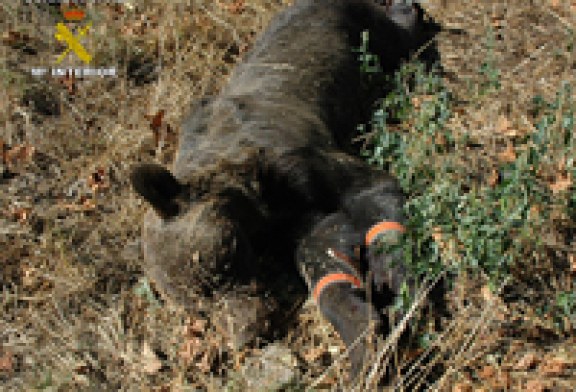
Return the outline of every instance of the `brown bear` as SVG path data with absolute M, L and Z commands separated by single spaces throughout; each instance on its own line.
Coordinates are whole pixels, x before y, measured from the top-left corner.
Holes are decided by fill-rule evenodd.
M 355 247 L 366 248 L 376 287 L 396 290 L 398 269 L 389 269 L 391 255 L 377 255 L 372 244 L 382 233 L 401 233 L 403 196 L 396 181 L 371 168 L 353 154 L 355 150 L 351 142 L 359 122 L 367 118 L 372 97 L 362 80 L 356 48 L 360 47 L 362 32 L 369 31 L 369 52 L 378 54 L 383 72 L 392 72 L 420 42 L 418 36 L 422 18 L 421 9 L 401 2 L 382 5 L 373 0 L 299 0 L 278 14 L 233 72 L 226 87 L 215 97 L 201 100 L 183 123 L 178 152 L 171 172 L 157 164 L 141 164 L 134 168 L 131 177 L 134 189 L 154 207 L 145 216 L 142 237 L 145 271 L 164 295 L 184 306 L 197 306 L 197 299 L 219 292 L 245 292 L 235 288 L 244 285 L 261 266 L 262 254 L 272 255 L 268 261 L 285 260 L 286 247 L 279 245 L 284 237 L 299 241 L 298 251 L 290 250 L 322 312 L 349 345 L 372 318 L 371 306 L 356 294 L 364 279 L 346 252 Z M 352 357 L 357 370 L 362 354 L 361 344 Z M 253 335 L 260 330 L 256 324 L 248 328 Z M 251 339 L 248 335 L 240 344 Z

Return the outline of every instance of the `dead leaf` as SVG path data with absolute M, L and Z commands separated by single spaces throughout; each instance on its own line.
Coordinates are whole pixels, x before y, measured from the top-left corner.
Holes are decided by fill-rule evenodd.
M 490 385 L 492 389 L 500 390 L 501 389 L 508 390 L 511 383 L 511 377 L 507 371 L 499 370 L 490 365 L 487 365 L 477 372 L 478 377 L 485 381 Z
M 25 223 L 30 217 L 31 212 L 33 208 L 27 207 L 20 207 L 18 208 L 17 208 L 12 211 L 12 215 L 17 221 L 21 223 Z
M 443 236 L 441 232 L 441 228 L 439 227 L 434 227 L 431 235 L 435 242 L 439 244 L 443 242 L 442 241 Z
M 154 144 L 157 149 L 163 141 L 164 137 L 161 133 L 161 129 L 163 117 L 166 112 L 163 110 L 159 110 L 156 114 L 152 115 L 145 115 L 145 118 L 149 120 L 150 124 L 149 123 L 150 128 L 153 132 L 154 140 Z
M 559 8 L 560 4 L 560 0 L 550 0 L 550 6 L 553 8 Z
M 204 34 L 211 30 L 214 26 L 212 19 L 205 15 L 200 13 L 198 13 L 192 16 L 195 23 L 194 27 L 201 31 Z
M 179 357 L 184 363 L 188 364 L 192 361 L 197 358 L 202 351 L 202 340 L 197 337 L 192 338 L 187 338 L 182 344 L 180 348 L 178 353 Z
M 572 253 L 571 252 L 568 256 L 568 260 L 570 265 L 570 269 L 571 273 L 576 273 L 576 255 Z
M 493 378 L 496 374 L 496 370 L 493 366 L 489 365 L 485 365 L 481 370 L 477 372 L 478 377 L 482 379 L 487 380 Z
M 502 25 L 504 21 L 504 16 L 499 14 L 493 13 L 491 16 L 491 20 L 493 27 L 498 28 L 502 27 Z
M 141 354 L 141 361 L 143 368 L 144 372 L 148 374 L 155 374 L 161 369 L 162 365 L 161 361 L 158 358 L 147 342 L 144 342 Z
M 531 369 L 538 365 L 539 361 L 540 363 L 540 358 L 534 353 L 527 353 L 518 361 L 514 367 L 514 369 L 524 371 Z
M 460 382 L 460 383 L 455 384 L 452 389 L 452 392 L 472 392 L 473 390 L 472 385 L 468 383 L 464 382 Z
M 218 4 L 220 8 L 225 10 L 234 14 L 241 14 L 245 9 L 245 0 L 233 0 L 231 4 L 225 4 L 218 0 Z
M 435 135 L 435 139 L 434 141 L 437 146 L 445 146 L 447 143 L 447 139 L 445 135 L 441 133 L 436 133 Z
M 6 351 L 1 355 L 0 356 L 0 372 L 12 372 L 14 369 L 14 362 L 12 353 L 10 351 Z
M 66 209 L 70 211 L 77 212 L 88 211 L 96 209 L 96 204 L 94 201 L 83 195 L 82 197 L 81 195 L 79 202 L 76 204 L 72 204 L 68 203 L 64 204 L 61 204 L 60 207 Z
M 558 174 L 554 182 L 549 184 L 549 188 L 552 190 L 553 194 L 556 194 L 560 192 L 565 191 L 569 189 L 571 185 L 571 178 L 570 174 Z
M 103 167 L 99 167 L 89 176 L 87 183 L 94 193 L 95 192 L 102 191 L 108 189 L 110 185 L 106 173 L 105 169 Z
M 544 392 L 549 390 L 550 389 L 550 385 L 549 384 L 537 379 L 533 379 L 528 381 L 522 391 L 525 392 Z
M 569 365 L 563 358 L 558 357 L 554 357 L 546 360 L 540 365 L 539 370 L 540 373 L 546 376 L 560 376 L 565 372 Z
M 28 144 L 21 144 L 7 150 L 5 145 L 2 146 L 3 151 L 3 155 L 2 157 L 3 163 L 10 167 L 17 165 L 19 163 L 23 163 L 31 161 L 35 151 L 34 147 Z
M 70 95 L 74 95 L 76 92 L 76 80 L 74 72 L 69 72 L 67 71 L 65 76 L 64 76 L 59 79 L 59 83 L 63 85 L 67 90 Z
M 502 133 L 509 129 L 511 126 L 511 124 L 507 117 L 501 115 L 501 116 L 498 117 L 496 124 L 496 131 Z
M 92 210 L 96 208 L 96 205 L 94 201 L 84 196 L 82 196 L 80 202 L 81 200 L 81 205 L 84 209 L 85 210 Z
M 2 34 L 2 39 L 3 43 L 13 48 L 19 48 L 31 41 L 30 37 L 26 34 L 15 31 L 7 31 Z
M 492 187 L 495 187 L 498 183 L 500 179 L 500 176 L 498 170 L 494 169 L 492 169 L 489 176 L 488 175 L 487 181 L 488 185 Z
M 510 386 L 512 382 L 509 372 L 505 371 L 500 371 L 495 377 L 490 380 L 490 384 L 493 390 L 510 390 Z
M 207 332 L 206 331 L 207 321 L 203 319 L 195 319 L 191 325 L 190 326 L 189 332 L 194 336 L 200 336 Z
M 145 115 L 145 118 L 149 120 L 150 122 L 150 128 L 153 130 L 158 130 L 162 124 L 162 120 L 165 113 L 165 110 L 161 109 L 161 110 L 157 111 L 157 113 L 153 115 Z
M 516 151 L 515 153 L 514 147 L 511 142 L 508 141 L 506 148 L 504 151 L 498 154 L 498 157 L 500 161 L 506 163 L 510 163 L 514 162 L 517 158 Z
M 314 362 L 323 356 L 327 352 L 325 348 L 323 347 L 313 347 L 305 352 L 303 356 L 306 361 L 306 362 L 311 363 L 309 362 Z
M 496 122 L 495 127 L 496 132 L 500 133 L 506 135 L 504 136 L 513 137 L 518 136 L 521 132 L 517 129 L 514 128 L 512 123 L 508 120 L 508 118 L 502 115 L 500 116 L 499 116 Z

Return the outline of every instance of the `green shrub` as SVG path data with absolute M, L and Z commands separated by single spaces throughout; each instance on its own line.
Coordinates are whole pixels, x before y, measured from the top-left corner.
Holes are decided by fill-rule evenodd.
M 362 152 L 369 162 L 393 173 L 399 180 L 408 197 L 405 207 L 407 232 L 401 245 L 404 251 L 406 265 L 417 280 L 434 277 L 444 269 L 453 277 L 464 268 L 473 273 L 487 276 L 492 287 L 499 285 L 508 277 L 514 268 L 523 268 L 545 257 L 548 245 L 540 234 L 558 230 L 558 221 L 551 220 L 551 216 L 575 215 L 576 199 L 567 188 L 553 193 L 548 178 L 558 173 L 559 161 L 570 176 L 574 174 L 574 107 L 570 85 L 563 85 L 552 103 L 540 97 L 535 98 L 533 111 L 535 132 L 516 142 L 525 146 L 514 161 L 509 163 L 487 162 L 498 174 L 498 180 L 476 180 L 467 166 L 466 153 L 467 135 L 454 135 L 446 125 L 453 114 L 453 100 L 437 70 L 427 71 L 422 64 L 412 63 L 404 66 L 389 79 L 390 91 L 381 101 L 372 118 L 369 129 L 370 137 Z

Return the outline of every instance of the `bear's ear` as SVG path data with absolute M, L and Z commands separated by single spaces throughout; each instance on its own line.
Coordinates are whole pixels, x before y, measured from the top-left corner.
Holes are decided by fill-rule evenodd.
M 169 218 L 178 214 L 179 208 L 176 198 L 182 192 L 183 187 L 171 173 L 167 169 L 160 165 L 156 164 L 141 164 L 132 168 L 132 171 L 130 176 L 131 182 L 134 188 L 142 197 L 148 201 L 159 215 L 164 218 Z

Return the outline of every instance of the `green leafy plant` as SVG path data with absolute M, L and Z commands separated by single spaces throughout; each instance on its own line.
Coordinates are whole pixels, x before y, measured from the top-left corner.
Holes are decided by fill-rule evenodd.
M 534 98 L 535 131 L 519 142 L 526 146 L 512 162 L 493 162 L 498 181 L 474 181 L 465 164 L 467 136 L 453 136 L 446 125 L 453 114 L 453 100 L 436 69 L 427 72 L 423 64 L 407 64 L 389 79 L 391 88 L 374 113 L 370 125 L 370 140 L 362 152 L 370 163 L 391 171 L 409 196 L 405 208 L 408 229 L 403 241 L 404 261 L 417 281 L 425 277 L 432 278 L 442 271 L 452 272 L 451 277 L 463 269 L 488 277 L 492 287 L 500 285 L 520 263 L 530 264 L 544 255 L 549 247 L 537 233 L 553 230 L 552 215 L 558 216 L 558 212 L 575 211 L 575 200 L 566 186 L 559 190 L 545 180 L 545 173 L 552 175 L 560 161 L 565 172 L 574 174 L 573 156 L 574 104 L 570 102 L 571 87 L 563 84 L 554 102 L 547 102 L 540 97 Z
M 361 42 L 360 47 L 353 49 L 353 52 L 359 53 L 358 58 L 360 65 L 360 71 L 366 74 L 381 73 L 381 68 L 378 56 L 370 53 L 368 49 L 369 35 L 368 31 L 363 31 L 361 35 Z

